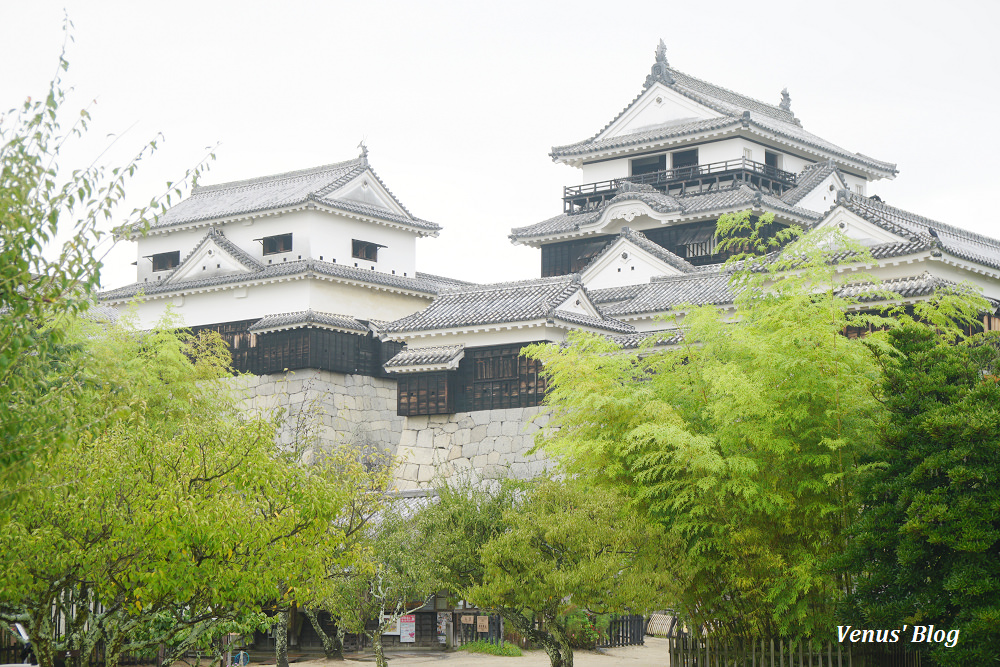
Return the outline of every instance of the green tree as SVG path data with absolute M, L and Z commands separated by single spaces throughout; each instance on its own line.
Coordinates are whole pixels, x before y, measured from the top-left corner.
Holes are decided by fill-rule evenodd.
M 42 665 L 49 667 L 58 651 L 78 650 L 85 661 L 99 640 L 105 641 L 107 663 L 113 667 L 123 652 L 142 652 L 163 643 L 184 651 L 229 626 L 246 627 L 261 623 L 260 605 L 272 601 L 281 581 L 328 572 L 338 538 L 330 528 L 348 505 L 352 486 L 344 482 L 363 470 L 344 457 L 340 466 L 302 466 L 298 450 L 276 447 L 274 417 L 247 413 L 232 388 L 228 352 L 219 338 L 193 339 L 168 328 L 137 332 L 126 315 L 118 326 L 103 329 L 81 322 L 73 341 L 87 361 L 72 404 L 79 426 L 61 448 L 35 451 L 32 464 L 47 474 L 25 477 L 10 491 L 20 499 L 0 528 L 0 619 L 25 623 Z M 51 625 L 54 608 L 73 623 L 65 631 Z
M 881 316 L 849 314 L 867 294 L 844 289 L 834 260 L 847 254 L 863 260 L 868 253 L 834 231 L 808 234 L 767 257 L 741 256 L 729 266 L 737 314 L 726 319 L 713 307 L 679 309 L 674 321 L 685 337 L 679 347 L 664 351 L 648 348 L 632 355 L 601 339 L 579 335 L 569 347 L 540 346 L 527 353 L 543 361 L 551 388 L 547 399 L 555 418 L 538 445 L 560 458 L 567 471 L 630 496 L 683 547 L 674 570 L 685 587 L 675 602 L 694 623 L 708 625 L 719 635 L 829 634 L 834 626 L 834 602 L 851 584 L 827 571 L 826 560 L 846 546 L 858 452 L 873 447 L 882 408 L 874 396 L 878 375 L 869 343 L 843 336 L 846 327 L 887 324 Z M 791 231 L 773 232 L 769 215 L 755 221 L 746 213 L 720 220 L 720 235 L 735 234 L 732 246 L 749 251 L 768 250 L 796 235 Z
M 669 542 L 658 525 L 648 523 L 628 508 L 627 500 L 611 491 L 545 479 L 526 483 L 522 491 L 505 484 L 492 490 L 442 489 L 440 503 L 425 510 L 422 520 L 438 546 L 435 551 L 447 585 L 468 601 L 503 617 L 508 626 L 545 649 L 553 667 L 572 667 L 573 661 L 568 612 L 575 607 L 599 614 L 634 612 L 643 613 L 669 597 L 676 585 L 667 565 L 670 553 Z
M 157 148 L 155 139 L 125 165 L 108 169 L 95 165 L 73 170 L 62 163 L 62 152 L 86 131 L 90 118 L 86 108 L 77 114 L 66 131 L 64 74 L 68 68 L 65 45 L 46 96 L 26 100 L 21 107 L 0 115 L 0 473 L 15 474 L 37 449 L 60 444 L 70 436 L 64 420 L 66 394 L 73 391 L 76 368 L 67 365 L 62 317 L 76 315 L 90 307 L 99 286 L 102 255 L 98 245 L 125 197 L 125 186 L 144 159 Z M 143 229 L 180 189 L 168 184 L 169 192 L 127 215 L 122 227 Z M 202 164 L 186 173 L 183 184 L 195 179 L 203 168 Z M 67 20 L 65 29 L 68 40 L 71 26 Z
M 896 628 L 920 625 L 961 632 L 955 647 L 922 643 L 912 646 L 930 652 L 941 665 L 987 664 L 995 661 L 1000 648 L 1000 466 L 1000 384 L 996 381 L 1000 365 L 1000 341 L 995 337 L 978 337 L 953 345 L 932 328 L 911 323 L 887 333 L 894 350 L 877 358 L 883 371 L 882 392 L 889 418 L 877 448 L 860 456 L 869 467 L 859 486 L 860 519 L 852 529 L 853 539 L 843 564 L 857 585 L 845 606 L 846 622 L 861 627 Z M 910 642 L 913 630 L 902 631 L 901 641 Z
M 431 554 L 434 547 L 427 535 L 421 533 L 417 522 L 402 498 L 390 498 L 373 521 L 361 546 L 366 555 L 353 565 L 330 573 L 318 605 L 331 613 L 346 631 L 365 635 L 371 643 L 374 651 L 377 667 L 386 667 L 387 663 L 382 646 L 382 635 L 403 616 L 427 604 L 441 585 Z

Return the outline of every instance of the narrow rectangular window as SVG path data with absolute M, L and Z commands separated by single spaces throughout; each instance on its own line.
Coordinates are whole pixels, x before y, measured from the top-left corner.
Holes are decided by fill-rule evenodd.
M 864 186 L 861 184 L 855 184 L 855 190 L 856 194 L 863 196 L 864 194 Z
M 355 239 L 352 242 L 352 257 L 368 261 L 377 261 L 378 250 L 387 246 L 379 244 Z
M 744 148 L 743 151 L 743 155 L 744 159 L 748 161 L 752 161 L 753 159 L 753 152 L 751 148 Z
M 631 175 L 635 176 L 644 174 L 655 173 L 666 169 L 666 154 L 637 158 L 630 161 Z
M 693 167 L 698 165 L 698 148 L 683 151 L 679 151 L 672 153 L 672 167 L 675 169 L 685 167 Z
M 769 151 L 765 151 L 765 165 L 776 170 L 781 168 L 780 158 L 779 154 Z
M 292 233 L 272 236 L 259 239 L 262 243 L 263 249 L 263 255 L 269 255 L 292 251 Z
M 152 263 L 152 270 L 155 272 L 168 270 L 178 266 L 180 258 L 179 251 L 170 252 L 155 254 L 150 256 Z

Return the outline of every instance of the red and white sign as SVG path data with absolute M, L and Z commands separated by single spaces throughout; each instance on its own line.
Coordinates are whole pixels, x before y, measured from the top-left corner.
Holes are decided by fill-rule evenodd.
M 400 617 L 399 622 L 400 642 L 415 642 L 415 615 L 409 614 Z

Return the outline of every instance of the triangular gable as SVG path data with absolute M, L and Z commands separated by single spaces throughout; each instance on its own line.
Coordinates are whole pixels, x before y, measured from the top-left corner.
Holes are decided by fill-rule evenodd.
M 215 231 L 210 231 L 195 248 L 166 279 L 165 283 L 182 283 L 222 275 L 230 275 L 256 272 L 262 267 L 259 263 Z
M 599 289 L 646 283 L 654 276 L 663 275 L 682 275 L 683 271 L 658 258 L 626 237 L 619 237 L 581 273 L 581 277 L 588 290 Z
M 828 211 L 836 203 L 838 191 L 849 188 L 847 184 L 839 170 L 833 170 L 827 177 L 821 180 L 807 192 L 799 197 L 795 205 L 799 207 L 818 212 Z
M 553 310 L 573 313 L 603 319 L 603 315 L 592 302 L 587 294 L 585 289 L 582 286 L 577 289 L 570 292 L 566 299 L 555 305 Z
M 383 209 L 407 218 L 412 217 L 385 187 L 369 168 L 341 187 L 321 197 L 324 199 L 350 201 Z
M 884 243 L 909 243 L 912 239 L 889 231 L 847 209 L 840 204 L 826 216 L 816 227 L 822 228 L 827 227 L 838 227 L 849 237 L 866 246 L 871 246 Z
M 653 127 L 722 117 L 721 113 L 699 103 L 657 81 L 636 98 L 624 111 L 592 140 L 596 141 L 628 134 Z

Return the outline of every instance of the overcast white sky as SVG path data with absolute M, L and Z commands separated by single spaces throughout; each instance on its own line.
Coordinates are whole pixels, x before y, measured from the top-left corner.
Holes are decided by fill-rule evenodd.
M 15 107 L 28 95 L 42 96 L 58 60 L 64 6 L 75 24 L 75 43 L 68 48 L 74 108 L 96 99 L 91 137 L 67 156 L 67 166 L 86 166 L 116 134 L 126 134 L 103 159 L 118 164 L 160 131 L 166 140 L 129 189 L 135 205 L 148 200 L 200 159 L 205 147 L 218 143 L 217 158 L 203 183 L 215 183 L 316 166 L 357 157 L 359 140 L 367 141 L 372 166 L 413 214 L 444 226 L 440 237 L 418 242 L 418 269 L 479 282 L 538 277 L 539 251 L 509 244 L 509 228 L 538 222 L 561 212 L 562 185 L 581 183 L 580 171 L 550 162 L 549 148 L 591 137 L 640 92 L 659 38 L 666 40 L 671 67 L 774 104 L 787 85 L 794 110 L 806 129 L 848 149 L 898 164 L 899 177 L 872 186 L 887 202 L 937 220 L 999 237 L 1000 219 L 994 197 L 1000 161 L 1000 132 L 997 128 L 1000 3 L 992 1 L 827 3 L 730 1 L 418 2 L 220 1 L 0 0 L 0 110 Z M 134 280 L 135 245 L 124 243 L 111 254 L 102 282 L 112 288 Z

